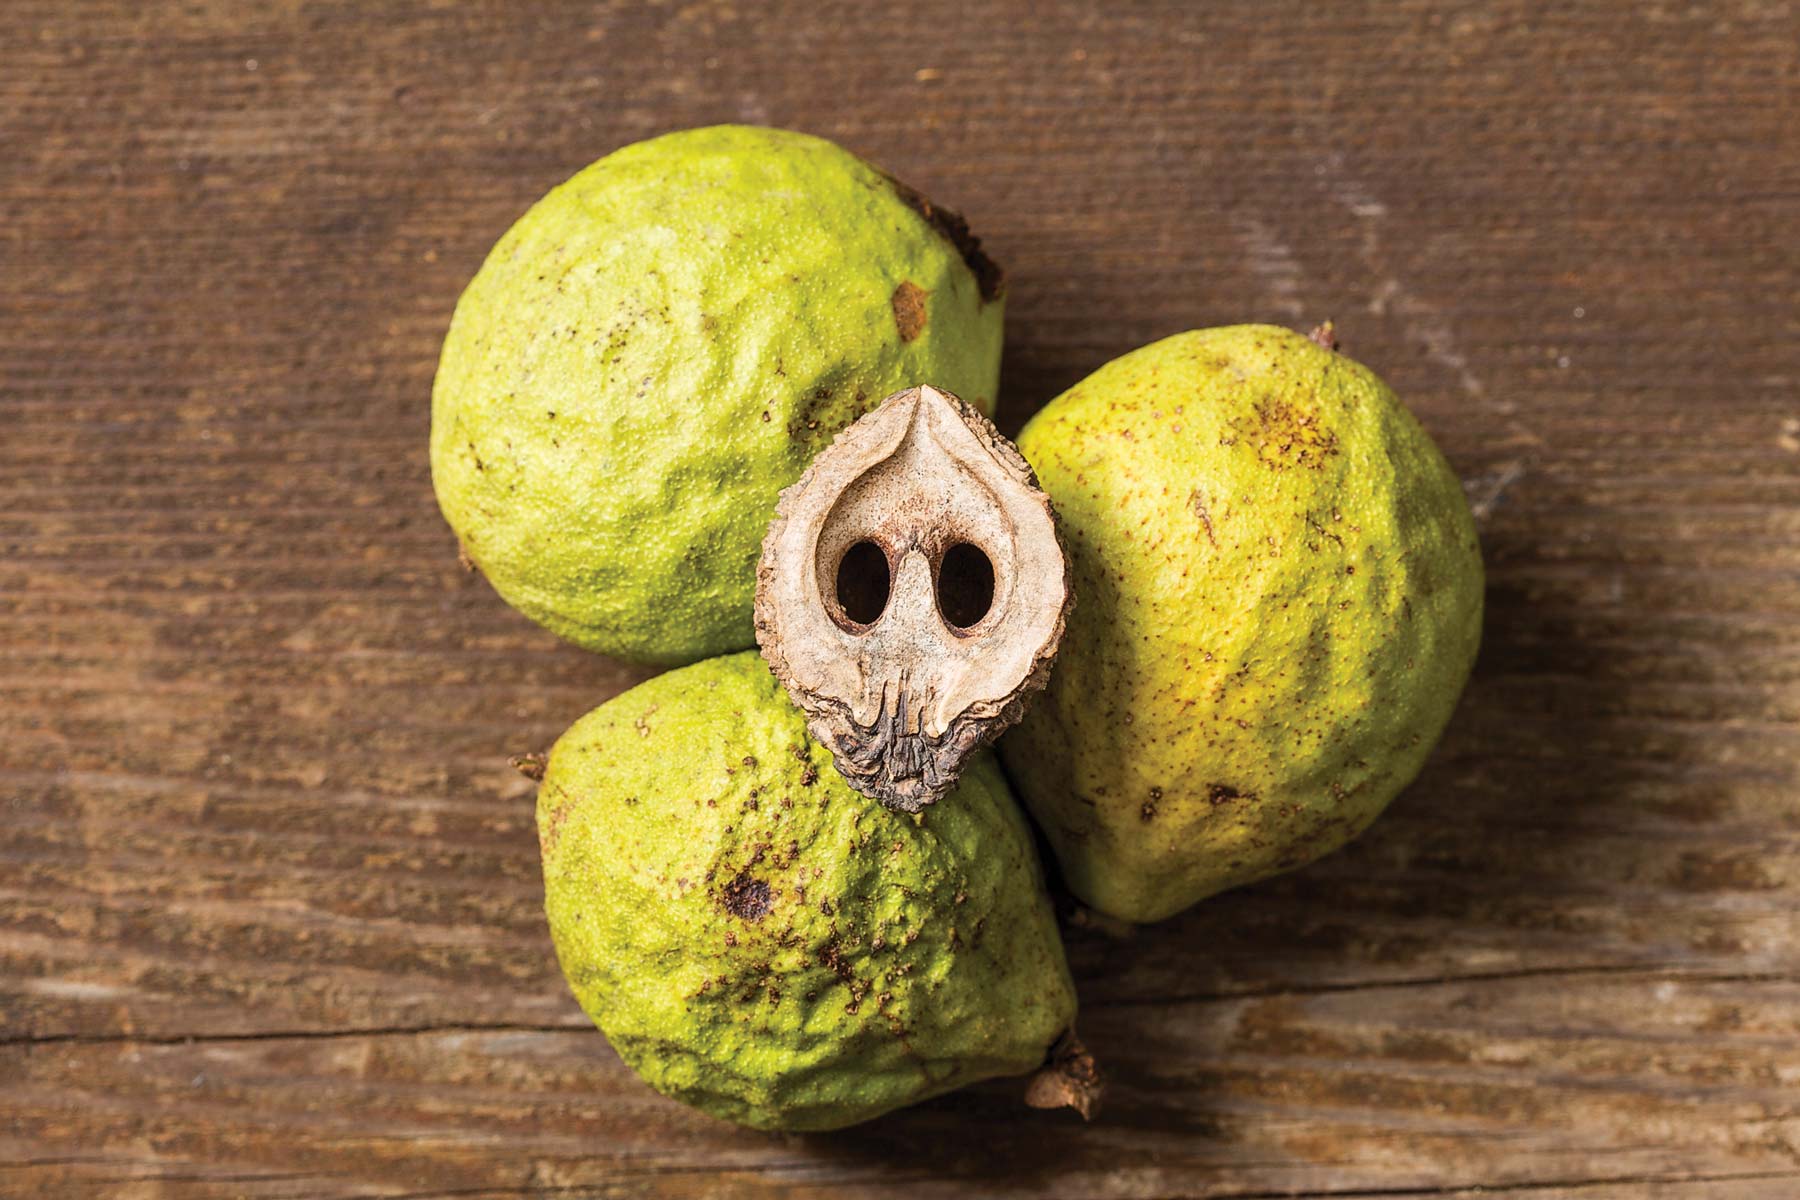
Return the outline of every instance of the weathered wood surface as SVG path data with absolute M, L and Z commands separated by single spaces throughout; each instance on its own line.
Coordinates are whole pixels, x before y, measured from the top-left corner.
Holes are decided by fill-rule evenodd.
M 1800 1195 L 1800 112 L 1800 9 L 1785 1 L 1637 6 L 1226 4 L 599 5 L 105 4 L 10 0 L 0 24 L 0 1194 L 161 1196 L 970 1195 L 1783 1198 Z M 1406 396 L 1471 485 L 1492 570 L 1486 646 L 1475 683 L 1427 774 L 1359 845 L 1313 868 L 1122 938 L 1072 930 L 1087 1038 L 1113 1071 L 1112 1103 L 1095 1125 L 1017 1107 L 1018 1084 L 991 1084 L 838 1136 L 776 1138 L 728 1129 L 660 1099 L 634 1081 L 565 995 L 542 926 L 530 786 L 505 764 L 640 675 L 554 642 L 462 572 L 431 498 L 424 452 L 430 377 L 452 301 L 493 239 L 538 194 L 604 150 L 663 129 L 727 119 L 794 125 L 846 141 L 970 216 L 1012 278 L 1003 426 L 1116 353 L 1192 325 L 1335 317 L 1347 344 Z

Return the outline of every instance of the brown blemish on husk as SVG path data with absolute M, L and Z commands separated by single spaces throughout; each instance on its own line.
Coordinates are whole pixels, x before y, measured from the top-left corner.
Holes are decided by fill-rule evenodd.
M 1234 419 L 1228 424 L 1234 436 L 1224 444 L 1232 444 L 1240 438 L 1250 438 L 1263 465 L 1275 470 L 1304 467 L 1314 470 L 1323 469 L 1325 458 L 1338 453 L 1337 439 L 1334 433 L 1323 425 L 1317 412 L 1299 407 L 1272 395 L 1254 407 L 1256 421 L 1253 426 L 1246 418 Z
M 1215 783 L 1208 786 L 1207 797 L 1210 803 L 1215 806 L 1242 799 L 1255 799 L 1254 794 L 1246 794 L 1229 785 L 1219 783 Z
M 555 807 L 549 809 L 548 814 L 539 821 L 539 838 L 541 855 L 547 858 L 554 850 L 559 840 L 564 825 L 573 811 L 575 801 L 558 786 L 555 790 Z
M 756 878 L 746 872 L 740 874 L 725 886 L 719 902 L 726 911 L 739 918 L 753 923 L 761 920 L 769 912 L 772 905 L 772 890 L 767 882 Z
M 900 283 L 892 294 L 891 305 L 900 339 L 904 343 L 912 343 L 925 329 L 928 322 L 928 314 L 926 306 L 927 291 L 908 279 Z
M 541 781 L 544 777 L 547 768 L 548 756 L 540 752 L 513 755 L 508 758 L 508 764 L 521 775 L 533 781 Z
M 1209 542 L 1217 548 L 1217 544 L 1212 518 L 1203 493 L 1197 488 L 1191 491 L 1191 504 L 1202 523 Z

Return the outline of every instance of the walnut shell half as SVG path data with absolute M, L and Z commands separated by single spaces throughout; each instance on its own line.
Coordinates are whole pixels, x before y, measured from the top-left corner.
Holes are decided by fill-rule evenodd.
M 1019 451 L 978 412 L 947 391 L 923 385 L 896 393 L 837 436 L 794 485 L 783 492 L 762 548 L 755 604 L 755 632 L 764 655 L 852 787 L 894 809 L 916 813 L 949 791 L 967 757 L 1022 717 L 1025 703 L 1048 679 L 1070 601 L 1067 569 L 1050 503 Z

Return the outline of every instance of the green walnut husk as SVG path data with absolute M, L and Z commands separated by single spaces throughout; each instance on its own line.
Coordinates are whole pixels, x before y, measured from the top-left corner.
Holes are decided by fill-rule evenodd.
M 1475 527 L 1458 481 L 1425 432 L 1372 371 L 1290 330 L 1250 325 L 1179 334 L 1113 361 L 1053 401 L 1024 428 L 1018 444 L 1057 507 L 1077 598 L 1046 694 L 999 747 L 1010 776 L 1053 847 L 1071 888 L 1097 910 L 1132 922 L 1162 919 L 1211 894 L 1305 864 L 1355 838 L 1417 773 L 1448 720 L 1478 652 L 1484 578 Z
M 1075 1016 L 1074 994 L 1030 834 L 991 756 L 973 762 L 955 791 L 921 815 L 896 814 L 849 789 L 759 656 L 746 653 L 706 661 L 660 676 L 608 702 L 576 723 L 552 750 L 537 802 L 548 916 L 560 963 L 579 1002 L 630 1066 L 658 1091 L 727 1120 L 763 1129 L 820 1130 L 849 1125 L 983 1078 L 1036 1069 Z
M 593 164 L 545 196 L 498 241 L 456 306 L 434 384 L 430 458 L 438 500 L 466 555 L 509 604 L 573 643 L 641 663 L 676 664 L 754 645 L 751 613 L 757 555 L 778 494 L 840 430 L 896 390 L 926 381 L 951 390 L 988 414 L 996 398 L 1002 334 L 1001 279 L 960 220 L 831 142 L 782 130 L 725 126 L 677 132 L 627 147 Z

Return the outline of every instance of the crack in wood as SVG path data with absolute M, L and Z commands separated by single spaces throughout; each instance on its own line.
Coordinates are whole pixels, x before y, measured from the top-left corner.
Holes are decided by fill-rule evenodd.
M 1800 975 L 1778 972 L 1706 972 L 1662 964 L 1595 964 L 1389 979 L 1350 980 L 1326 983 L 1277 985 L 1232 991 L 1112 998 L 1089 1005 L 1093 1013 L 1135 1008 L 1198 1005 L 1400 989 L 1416 989 L 1537 979 L 1619 976 L 1686 984 L 1800 984 Z M 591 1027 L 584 1022 L 557 1024 L 444 1022 L 407 1026 L 379 1026 L 336 1029 L 295 1029 L 213 1033 L 61 1033 L 0 1035 L 0 1048 L 60 1045 L 194 1045 L 243 1042 L 425 1036 L 466 1033 L 527 1033 L 550 1034 L 587 1033 Z
M 468 1033 L 531 1033 L 554 1034 L 587 1032 L 592 1028 L 586 1022 L 561 1025 L 506 1023 L 449 1023 L 409 1026 L 253 1031 L 235 1033 L 193 1034 L 57 1033 L 0 1036 L 0 1047 L 17 1046 L 138 1044 L 143 1045 L 190 1045 L 243 1042 L 391 1037 Z
M 1522 968 L 1517 970 L 1388 979 L 1354 980 L 1316 984 L 1280 985 L 1210 993 L 1195 993 L 1112 999 L 1094 1006 L 1096 1010 L 1150 1006 L 1194 1005 L 1300 996 L 1322 995 L 1404 988 L 1422 988 L 1547 978 L 1594 976 L 1635 976 L 1671 982 L 1698 983 L 1800 983 L 1800 976 L 1778 972 L 1705 973 L 1675 966 L 1652 964 L 1599 964 L 1567 967 Z
M 1314 1191 L 1249 1191 L 1208 1193 L 1208 1200 L 1388 1200 L 1392 1198 L 1443 1196 L 1517 1194 L 1548 1190 L 1570 1191 L 1598 1188 L 1800 1179 L 1800 1170 L 1785 1171 L 1671 1175 L 1663 1174 L 1581 1177 L 1561 1179 L 1523 1180 L 1504 1183 L 1468 1183 Z

